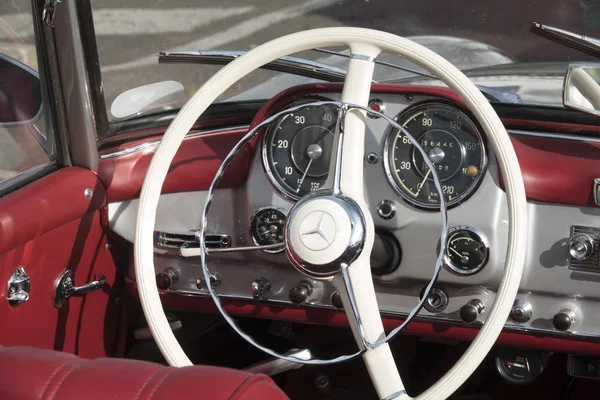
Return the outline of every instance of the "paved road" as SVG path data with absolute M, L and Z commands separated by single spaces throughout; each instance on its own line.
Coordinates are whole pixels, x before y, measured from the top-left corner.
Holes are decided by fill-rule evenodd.
M 401 35 L 447 35 L 471 38 L 494 46 L 516 61 L 556 61 L 588 58 L 578 53 L 528 33 L 531 22 L 536 21 L 600 37 L 600 29 L 594 28 L 595 16 L 589 13 L 584 25 L 584 9 L 578 0 L 468 0 L 460 1 L 422 0 L 414 1 L 392 0 L 241 0 L 134 0 L 127 2 L 120 0 L 93 0 L 94 17 L 104 81 L 105 93 L 108 105 L 122 90 L 162 80 L 173 79 L 183 83 L 187 92 L 191 93 L 220 68 L 194 65 L 156 65 L 156 53 L 171 49 L 247 49 L 284 34 L 317 27 L 349 25 L 379 29 Z M 22 41 L 31 43 L 31 27 L 27 4 L 29 0 L 0 0 L 0 17 Z M 267 72 L 259 72 L 235 86 L 237 92 L 273 75 Z M 0 45 L 8 43 L 11 36 L 6 29 L 0 31 Z M 305 56 L 316 58 L 317 54 L 311 53 Z

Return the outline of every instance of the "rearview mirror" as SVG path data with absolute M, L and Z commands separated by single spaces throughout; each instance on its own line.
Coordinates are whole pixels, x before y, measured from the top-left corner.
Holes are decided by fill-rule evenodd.
M 563 103 L 565 107 L 576 110 L 595 115 L 600 116 L 600 63 L 571 63 L 568 67 L 563 86 Z
M 113 102 L 111 106 L 111 113 L 114 118 L 123 118 L 136 115 L 146 111 L 168 106 L 184 99 L 184 88 L 179 82 L 173 81 L 164 81 L 143 86 L 128 90 L 120 94 Z
M 0 53 L 0 126 L 30 123 L 40 115 L 42 107 L 42 100 L 40 83 L 38 73 L 26 65 L 4 54 Z

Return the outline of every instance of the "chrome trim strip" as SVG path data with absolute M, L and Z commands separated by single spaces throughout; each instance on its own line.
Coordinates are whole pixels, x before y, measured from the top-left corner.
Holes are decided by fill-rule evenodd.
M 108 159 L 121 156 L 130 154 L 150 148 L 158 145 L 161 141 L 160 139 L 149 142 L 147 142 L 136 145 L 117 151 L 110 153 L 102 154 L 100 157 L 101 160 Z M 224 132 L 229 131 L 249 129 L 250 125 L 240 125 L 242 126 L 237 126 L 225 128 L 206 130 L 197 132 L 189 133 L 185 136 L 184 140 L 187 139 L 205 135 Z
M 600 143 L 600 137 L 581 136 L 565 134 L 545 132 L 528 131 L 522 130 L 517 130 L 509 129 L 506 131 L 510 134 L 515 135 L 530 136 L 547 138 L 556 139 L 567 140 L 580 141 L 587 142 Z
M 502 332 L 526 334 L 567 340 L 582 341 L 589 341 L 589 339 L 595 339 L 600 342 L 600 334 L 596 334 L 575 332 L 565 332 L 549 329 L 538 328 L 513 324 L 505 324 Z M 226 300 L 243 301 L 247 301 L 253 304 L 268 304 L 277 306 L 298 308 L 291 301 L 275 299 L 257 300 L 249 296 L 223 294 L 219 293 L 218 296 Z M 467 325 L 459 320 L 445 319 L 441 319 L 435 316 L 416 315 L 412 321 L 416 322 L 431 323 L 438 323 L 447 324 L 454 327 L 477 329 L 481 327 L 481 324 L 477 324 Z M 172 289 L 164 291 L 160 293 L 179 296 L 206 299 L 212 298 L 206 291 L 201 292 L 183 289 Z M 337 308 L 332 305 L 321 303 L 304 303 L 300 308 L 305 308 L 344 312 L 344 310 Z M 400 319 L 406 319 L 408 315 L 406 312 L 402 312 L 386 311 L 384 310 L 380 312 L 382 317 L 386 317 Z

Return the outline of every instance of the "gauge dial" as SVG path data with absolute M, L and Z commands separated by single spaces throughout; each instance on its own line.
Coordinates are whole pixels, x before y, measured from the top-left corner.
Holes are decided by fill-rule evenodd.
M 271 245 L 281 243 L 284 241 L 284 227 L 287 214 L 285 210 L 274 207 L 266 207 L 258 210 L 256 212 L 252 218 L 250 230 L 254 243 L 259 246 Z M 266 252 L 275 253 L 283 251 L 283 249 L 278 249 L 274 250 L 263 250 Z
M 446 265 L 458 274 L 467 275 L 473 274 L 481 270 L 487 263 L 489 256 L 489 249 L 485 237 L 474 228 L 463 226 L 452 227 L 448 232 L 448 235 L 445 258 Z
M 547 358 L 537 351 L 518 349 L 505 348 L 497 350 L 495 362 L 497 370 L 506 381 L 513 384 L 526 384 L 531 382 L 542 373 L 547 363 Z
M 456 205 L 467 198 L 480 183 L 487 163 L 484 143 L 478 129 L 471 119 L 461 111 L 450 105 L 442 103 L 423 103 L 408 110 L 397 117 L 396 121 L 415 138 L 434 166 L 442 185 L 442 189 L 448 206 Z M 384 163 L 387 175 L 393 187 L 405 200 L 419 207 L 429 209 L 438 209 L 440 202 L 439 195 L 435 187 L 433 177 L 421 153 L 401 131 L 393 129 L 387 135 L 384 151 Z
M 337 112 L 334 106 L 308 106 L 292 113 L 285 114 L 274 123 L 265 136 L 263 144 L 263 162 L 273 184 L 281 193 L 290 198 L 296 200 L 310 192 L 320 189 L 327 178 L 332 150 L 337 117 Z

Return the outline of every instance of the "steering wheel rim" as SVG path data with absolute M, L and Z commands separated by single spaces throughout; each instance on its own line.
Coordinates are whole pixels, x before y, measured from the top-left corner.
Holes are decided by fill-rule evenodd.
M 161 188 L 172 160 L 184 137 L 197 119 L 216 98 L 235 82 L 262 65 L 282 56 L 316 47 L 347 45 L 354 56 L 350 61 L 347 82 L 362 78 L 360 85 L 345 85 L 342 95 L 343 102 L 367 105 L 373 68 L 373 59 L 383 50 L 397 54 L 434 73 L 460 96 L 482 126 L 498 159 L 505 183 L 509 213 L 509 241 L 504 275 L 485 324 L 463 356 L 439 381 L 417 398 L 423 399 L 448 397 L 471 375 L 491 348 L 503 327 L 517 292 L 524 264 L 527 229 L 527 213 L 524 186 L 517 158 L 507 133 L 495 112 L 485 98 L 466 76 L 439 55 L 407 39 L 379 31 L 355 28 L 324 28 L 290 35 L 274 40 L 256 48 L 225 67 L 203 85 L 181 110 L 166 132 L 150 164 L 140 196 L 134 246 L 136 276 L 141 303 L 151 331 L 162 353 L 171 366 L 185 366 L 191 364 L 170 329 L 162 307 L 154 279 L 153 246 L 152 235 Z M 341 173 L 354 179 L 345 179 L 344 193 L 356 200 L 362 210 L 367 210 L 363 195 L 362 164 L 357 177 L 356 167 L 346 161 L 362 159 L 364 152 L 364 115 L 349 112 L 344 125 L 354 133 L 343 140 L 349 142 L 348 153 Z M 364 359 L 376 389 L 381 398 L 407 397 L 389 348 L 387 344 L 365 351 Z M 360 288 L 361 308 L 372 311 L 374 305 L 377 312 L 360 312 L 368 318 L 366 338 L 374 343 L 384 332 L 378 311 L 368 261 L 373 234 L 373 223 L 368 214 L 364 252 L 353 263 L 355 281 L 367 279 L 371 283 Z M 357 333 L 356 324 L 351 323 L 353 331 Z

